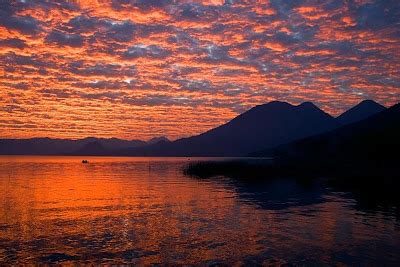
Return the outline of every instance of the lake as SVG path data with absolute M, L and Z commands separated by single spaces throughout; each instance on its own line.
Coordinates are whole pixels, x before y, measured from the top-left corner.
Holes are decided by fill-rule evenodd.
M 0 264 L 76 263 L 97 264 L 106 263 L 147 265 L 152 264 L 181 264 L 204 265 L 224 264 L 231 265 L 273 264 L 318 265 L 324 264 L 375 265 L 398 265 L 400 261 L 400 226 L 395 207 L 365 209 L 350 193 L 334 191 L 317 184 L 303 184 L 287 179 L 268 181 L 257 184 L 234 181 L 224 177 L 201 179 L 184 175 L 182 171 L 187 163 L 207 159 L 201 158 L 114 158 L 86 157 L 90 164 L 81 164 L 83 157 L 61 157 L 1 156 L 0 164 Z

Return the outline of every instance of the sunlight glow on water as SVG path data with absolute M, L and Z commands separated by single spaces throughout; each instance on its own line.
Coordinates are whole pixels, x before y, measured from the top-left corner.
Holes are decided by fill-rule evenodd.
M 400 224 L 391 211 L 369 213 L 357 210 L 355 200 L 323 189 L 299 189 L 299 185 L 288 182 L 270 186 L 263 191 L 234 183 L 225 178 L 201 180 L 183 175 L 182 170 L 186 163 L 200 159 L 171 158 L 88 158 L 90 164 L 82 164 L 79 157 L 0 157 L 0 264 L 35 263 L 125 263 L 148 264 L 166 263 L 189 264 L 240 263 L 287 263 L 302 264 L 317 263 L 378 264 L 384 262 L 391 265 L 400 261 L 398 250 L 400 246 Z M 281 197 L 285 193 L 292 197 Z

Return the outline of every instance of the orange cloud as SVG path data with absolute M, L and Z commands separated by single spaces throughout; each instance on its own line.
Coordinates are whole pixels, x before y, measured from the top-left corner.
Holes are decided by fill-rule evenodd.
M 399 101 L 400 75 L 398 21 L 389 2 L 382 3 L 370 15 L 367 10 L 361 14 L 358 9 L 369 3 L 357 0 L 354 7 L 345 4 L 329 7 L 324 3 L 302 6 L 303 2 L 235 1 L 212 0 L 208 1 L 145 1 L 131 2 L 85 1 L 64 2 L 38 1 L 11 3 L 0 18 L 0 128 L 0 137 L 14 137 L 21 138 L 42 136 L 72 138 L 91 136 L 147 139 L 154 136 L 165 135 L 172 139 L 197 134 L 223 123 L 252 106 L 276 99 L 289 102 L 314 101 L 334 116 L 362 99 L 371 98 L 388 106 Z

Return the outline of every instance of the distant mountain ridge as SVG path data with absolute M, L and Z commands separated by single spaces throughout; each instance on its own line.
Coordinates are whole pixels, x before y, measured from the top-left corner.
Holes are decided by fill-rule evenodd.
M 306 102 L 297 106 L 284 102 L 273 101 L 272 102 L 254 107 L 233 119 L 227 123 L 196 136 L 180 139 L 169 143 L 157 145 L 153 145 L 119 151 L 119 154 L 130 156 L 242 156 L 254 151 L 258 148 L 272 146 L 289 142 L 299 138 L 308 136 L 333 129 L 339 125 L 333 117 L 321 110 L 310 102 Z
M 168 137 L 162 136 L 158 137 L 155 137 L 147 141 L 147 144 L 155 144 L 161 142 L 167 142 L 167 143 L 171 141 L 167 138 Z
M 111 151 L 127 148 L 138 147 L 147 145 L 147 142 L 140 140 L 125 140 L 114 138 L 108 138 L 110 139 L 102 138 L 89 137 L 87 138 L 74 140 L 68 139 L 37 138 L 25 139 L 0 139 L 0 154 L 5 155 L 67 155 L 83 153 L 85 155 L 89 153 L 84 151 L 95 143 L 103 148 L 101 155 L 106 154 L 110 154 Z M 93 155 L 99 155 L 98 153 Z
M 109 149 L 105 148 L 99 141 L 92 141 L 94 142 L 90 142 L 84 145 L 79 149 L 75 151 L 74 151 L 69 155 L 82 155 L 86 156 L 97 155 L 105 155 L 109 154 Z
M 269 103 L 256 106 L 232 119 L 231 121 L 196 136 L 170 141 L 165 137 L 159 137 L 153 138 L 146 142 L 139 140 L 123 140 L 115 138 L 106 139 L 93 137 L 76 140 L 43 138 L 23 139 L 0 139 L 0 154 L 7 155 L 99 155 L 122 156 L 245 156 L 255 151 L 265 150 L 308 137 L 331 131 L 351 122 L 361 120 L 379 112 L 384 107 L 372 101 L 364 101 L 335 119 L 310 102 L 305 102 L 299 105 L 294 105 L 284 102 L 274 101 Z

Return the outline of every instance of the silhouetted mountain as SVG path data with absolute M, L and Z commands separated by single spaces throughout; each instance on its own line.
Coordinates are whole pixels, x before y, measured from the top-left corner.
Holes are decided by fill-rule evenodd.
M 321 192 L 320 189 L 329 188 L 342 192 L 348 192 L 359 201 L 359 208 L 366 209 L 381 209 L 392 210 L 400 205 L 400 198 L 398 191 L 400 184 L 400 126 L 400 103 L 390 108 L 361 121 L 338 128 L 329 132 L 306 138 L 253 154 L 250 156 L 275 157 L 271 159 L 260 158 L 255 161 L 253 157 L 246 161 L 233 161 L 195 162 L 190 164 L 184 169 L 184 173 L 193 177 L 206 178 L 225 176 L 233 179 L 234 183 L 229 180 L 229 184 L 239 183 L 244 185 L 244 198 L 254 188 L 262 188 L 262 183 L 270 181 L 284 182 L 291 178 L 296 182 L 308 186 L 317 186 L 315 193 Z M 318 200 L 320 195 L 311 193 L 308 203 L 307 194 L 301 195 L 299 204 L 303 203 L 308 204 Z M 261 205 L 267 209 L 279 207 L 280 203 L 269 201 Z M 257 192 L 256 200 L 263 202 L 262 192 Z M 266 187 L 267 194 L 278 189 Z M 288 196 L 296 198 L 290 187 Z M 285 198 L 286 193 L 283 193 L 281 200 Z
M 116 150 L 126 148 L 143 146 L 148 144 L 147 142 L 140 140 L 125 140 L 114 138 L 107 139 L 97 138 L 87 138 L 86 140 L 90 141 L 91 142 L 97 142 L 102 145 L 105 149 L 112 150 Z
M 312 103 L 308 102 L 296 106 L 283 102 L 274 101 L 266 104 L 257 106 L 238 116 L 225 124 L 199 135 L 187 138 L 183 138 L 172 142 L 164 137 L 153 138 L 147 142 L 138 140 L 127 141 L 114 138 L 106 139 L 92 137 L 78 140 L 55 139 L 45 138 L 23 139 L 6 139 L 0 140 L 0 154 L 50 155 L 63 155 L 74 154 L 78 151 L 84 155 L 95 152 L 93 145 L 86 146 L 91 143 L 98 143 L 98 155 L 148 156 L 244 156 L 261 148 L 270 149 L 303 138 L 330 131 L 337 128 L 343 124 L 369 116 L 373 113 L 385 108 L 372 101 L 365 101 L 335 119 L 321 110 Z
M 81 148 L 78 150 L 70 154 L 75 155 L 82 155 L 93 156 L 106 155 L 110 154 L 110 150 L 105 148 L 99 141 L 94 141 L 86 144 Z
M 155 144 L 161 142 L 165 142 L 167 143 L 171 141 L 167 138 L 168 137 L 162 136 L 160 137 L 155 137 L 147 141 L 147 144 L 152 145 L 150 144 Z
M 76 153 L 76 151 L 83 149 L 88 143 L 98 142 L 105 149 L 111 151 L 127 148 L 137 147 L 146 145 L 147 143 L 143 141 L 137 140 L 128 141 L 114 138 L 108 139 L 90 137 L 90 138 L 81 139 L 77 140 L 61 139 L 40 138 L 24 139 L 0 139 L 0 154 L 7 155 L 64 155 Z
M 342 114 L 338 117 L 337 116 L 337 120 L 340 124 L 345 125 L 359 121 L 367 118 L 386 109 L 387 108 L 379 104 L 372 100 L 365 100 L 360 103 Z
M 242 114 L 225 124 L 197 136 L 177 140 L 173 142 L 158 144 L 132 149 L 125 150 L 118 152 L 124 155 L 157 156 L 240 156 L 245 155 L 262 147 L 272 147 L 281 144 L 287 143 L 297 139 L 327 131 L 336 128 L 338 125 L 334 118 L 321 110 L 313 104 L 309 102 L 296 106 L 283 102 L 276 102 L 266 104 L 257 106 Z
M 49 155 L 58 154 L 69 153 L 78 148 L 78 147 L 73 140 L 54 139 L 46 138 L 35 138 L 31 139 L 0 139 L 0 154 L 7 155 Z
M 299 162 L 313 162 L 316 164 L 323 162 L 330 162 L 335 164 L 344 163 L 354 164 L 356 162 L 362 162 L 367 166 L 367 162 L 374 164 L 378 164 L 392 162 L 399 162 L 400 158 L 400 122 L 400 103 L 392 107 L 361 121 L 341 127 L 333 131 L 300 140 L 271 149 L 267 149 L 253 154 L 255 156 L 276 156 L 280 159 Z

